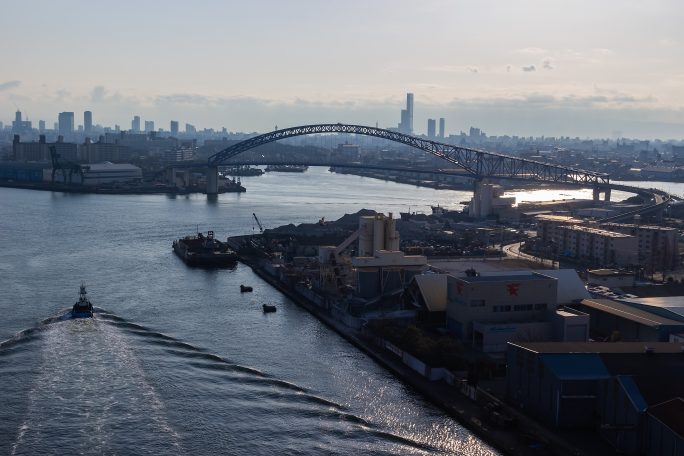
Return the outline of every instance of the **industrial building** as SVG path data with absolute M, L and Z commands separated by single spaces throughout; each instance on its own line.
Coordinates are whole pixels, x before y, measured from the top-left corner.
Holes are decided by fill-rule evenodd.
M 142 180 L 142 169 L 131 164 L 116 164 L 108 162 L 94 164 L 80 165 L 81 170 L 81 174 L 73 176 L 72 184 L 81 184 L 87 186 L 92 186 L 118 184 L 129 184 L 140 183 Z M 47 165 L 42 170 L 42 180 L 47 182 L 51 181 L 52 175 L 52 170 L 51 166 Z
M 590 318 L 590 333 L 593 339 L 600 340 L 643 341 L 647 342 L 656 341 L 668 341 L 670 334 L 684 332 L 684 322 L 671 319 L 633 306 L 628 304 L 607 299 L 584 299 L 578 303 L 571 304 L 572 308 L 588 314 Z
M 500 274 L 487 276 L 463 277 L 447 276 L 447 305 L 446 328 L 457 337 L 486 353 L 505 352 L 507 342 L 518 340 L 569 340 L 582 341 L 587 340 L 589 328 L 589 318 L 586 314 L 569 308 L 558 309 L 558 279 L 539 273 L 522 273 L 518 274 Z
M 12 147 L 13 155 L 14 160 L 20 162 L 34 162 L 51 161 L 50 147 L 54 147 L 56 152 L 61 159 L 74 160 L 78 160 L 78 150 L 76 143 L 68 143 L 63 141 L 63 137 L 59 136 L 56 143 L 47 143 L 45 135 L 40 135 L 38 143 L 34 141 L 28 142 L 20 142 L 20 135 L 14 135 Z
M 106 143 L 104 136 L 100 136 L 98 142 L 92 142 L 90 138 L 86 138 L 85 143 L 79 146 L 79 151 L 78 155 L 80 160 L 89 163 L 113 162 L 117 162 L 130 160 L 131 154 L 129 147 L 115 143 Z
M 505 352 L 507 342 L 518 340 L 551 340 L 582 341 L 587 340 L 589 333 L 589 316 L 581 311 L 558 305 L 577 302 L 590 296 L 574 269 L 559 270 L 489 272 L 473 277 L 464 274 L 456 275 L 429 273 L 415 276 L 406 289 L 405 298 L 407 303 L 419 309 L 423 319 L 437 325 L 442 325 L 455 335 L 475 348 L 491 355 Z
M 631 287 L 635 285 L 635 275 L 633 272 L 617 270 L 618 269 L 594 269 L 592 270 L 587 270 L 587 283 L 590 285 L 598 285 L 605 286 L 610 288 Z
M 683 447 L 681 387 L 684 381 L 684 347 L 680 344 L 663 342 L 645 343 L 553 342 L 547 343 L 522 342 L 509 344 L 507 354 L 507 400 L 527 413 L 555 427 L 575 429 L 580 428 L 597 430 L 619 453 L 631 455 L 681 454 Z
M 509 209 L 514 205 L 516 201 L 515 197 L 503 197 L 504 189 L 499 185 L 483 182 L 477 182 L 474 193 L 468 208 L 468 213 L 471 217 L 480 218 L 485 218 L 494 214 L 499 214 L 503 211 Z
M 399 250 L 400 241 L 398 232 L 396 230 L 396 221 L 390 212 L 388 218 L 381 214 L 360 217 L 359 222 L 357 256 L 352 258 L 351 263 L 356 272 L 357 292 L 359 296 L 369 299 L 385 294 L 402 290 L 410 281 L 412 277 L 423 272 L 427 263 L 427 257 L 420 255 L 406 255 Z

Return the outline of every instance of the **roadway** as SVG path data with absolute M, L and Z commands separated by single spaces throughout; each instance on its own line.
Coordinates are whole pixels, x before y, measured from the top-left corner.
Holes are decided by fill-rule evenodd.
M 502 251 L 506 256 L 510 258 L 521 259 L 541 264 L 541 265 L 550 267 L 551 268 L 555 268 L 558 266 L 558 262 L 552 260 L 534 256 L 520 251 L 520 249 L 522 242 L 518 242 L 502 246 Z

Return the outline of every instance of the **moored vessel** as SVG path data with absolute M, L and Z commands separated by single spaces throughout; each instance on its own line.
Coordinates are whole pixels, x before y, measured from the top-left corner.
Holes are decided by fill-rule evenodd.
M 186 264 L 194 266 L 232 266 L 236 264 L 238 256 L 227 244 L 216 239 L 213 231 L 208 231 L 206 236 L 200 232 L 193 236 L 187 236 L 173 242 L 173 250 Z
M 71 314 L 72 318 L 89 318 L 93 317 L 93 307 L 86 295 L 87 295 L 85 284 L 81 284 L 80 289 L 79 300 L 73 306 Z

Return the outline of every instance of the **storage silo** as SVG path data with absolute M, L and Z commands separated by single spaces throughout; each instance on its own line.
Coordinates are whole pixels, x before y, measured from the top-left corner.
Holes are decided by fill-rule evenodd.
M 375 218 L 372 216 L 362 216 L 359 220 L 359 240 L 358 244 L 359 246 L 357 255 L 361 257 L 369 256 L 373 256 L 373 226 Z
M 385 224 L 384 215 L 380 214 L 376 216 L 374 221 L 373 236 L 373 250 L 372 255 L 376 251 L 385 249 Z
M 399 234 L 396 229 L 396 219 L 392 219 L 392 213 L 390 213 L 389 218 L 385 219 L 385 245 L 384 249 L 390 251 L 398 251 L 400 246 Z

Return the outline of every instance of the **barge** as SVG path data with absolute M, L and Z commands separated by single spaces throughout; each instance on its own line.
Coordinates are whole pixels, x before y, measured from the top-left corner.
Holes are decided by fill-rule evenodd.
M 237 263 L 238 257 L 236 253 L 227 244 L 216 239 L 213 231 L 208 231 L 206 235 L 200 232 L 193 236 L 188 236 L 174 241 L 172 245 L 175 253 L 187 264 L 193 266 L 207 266 L 212 267 L 233 266 Z

